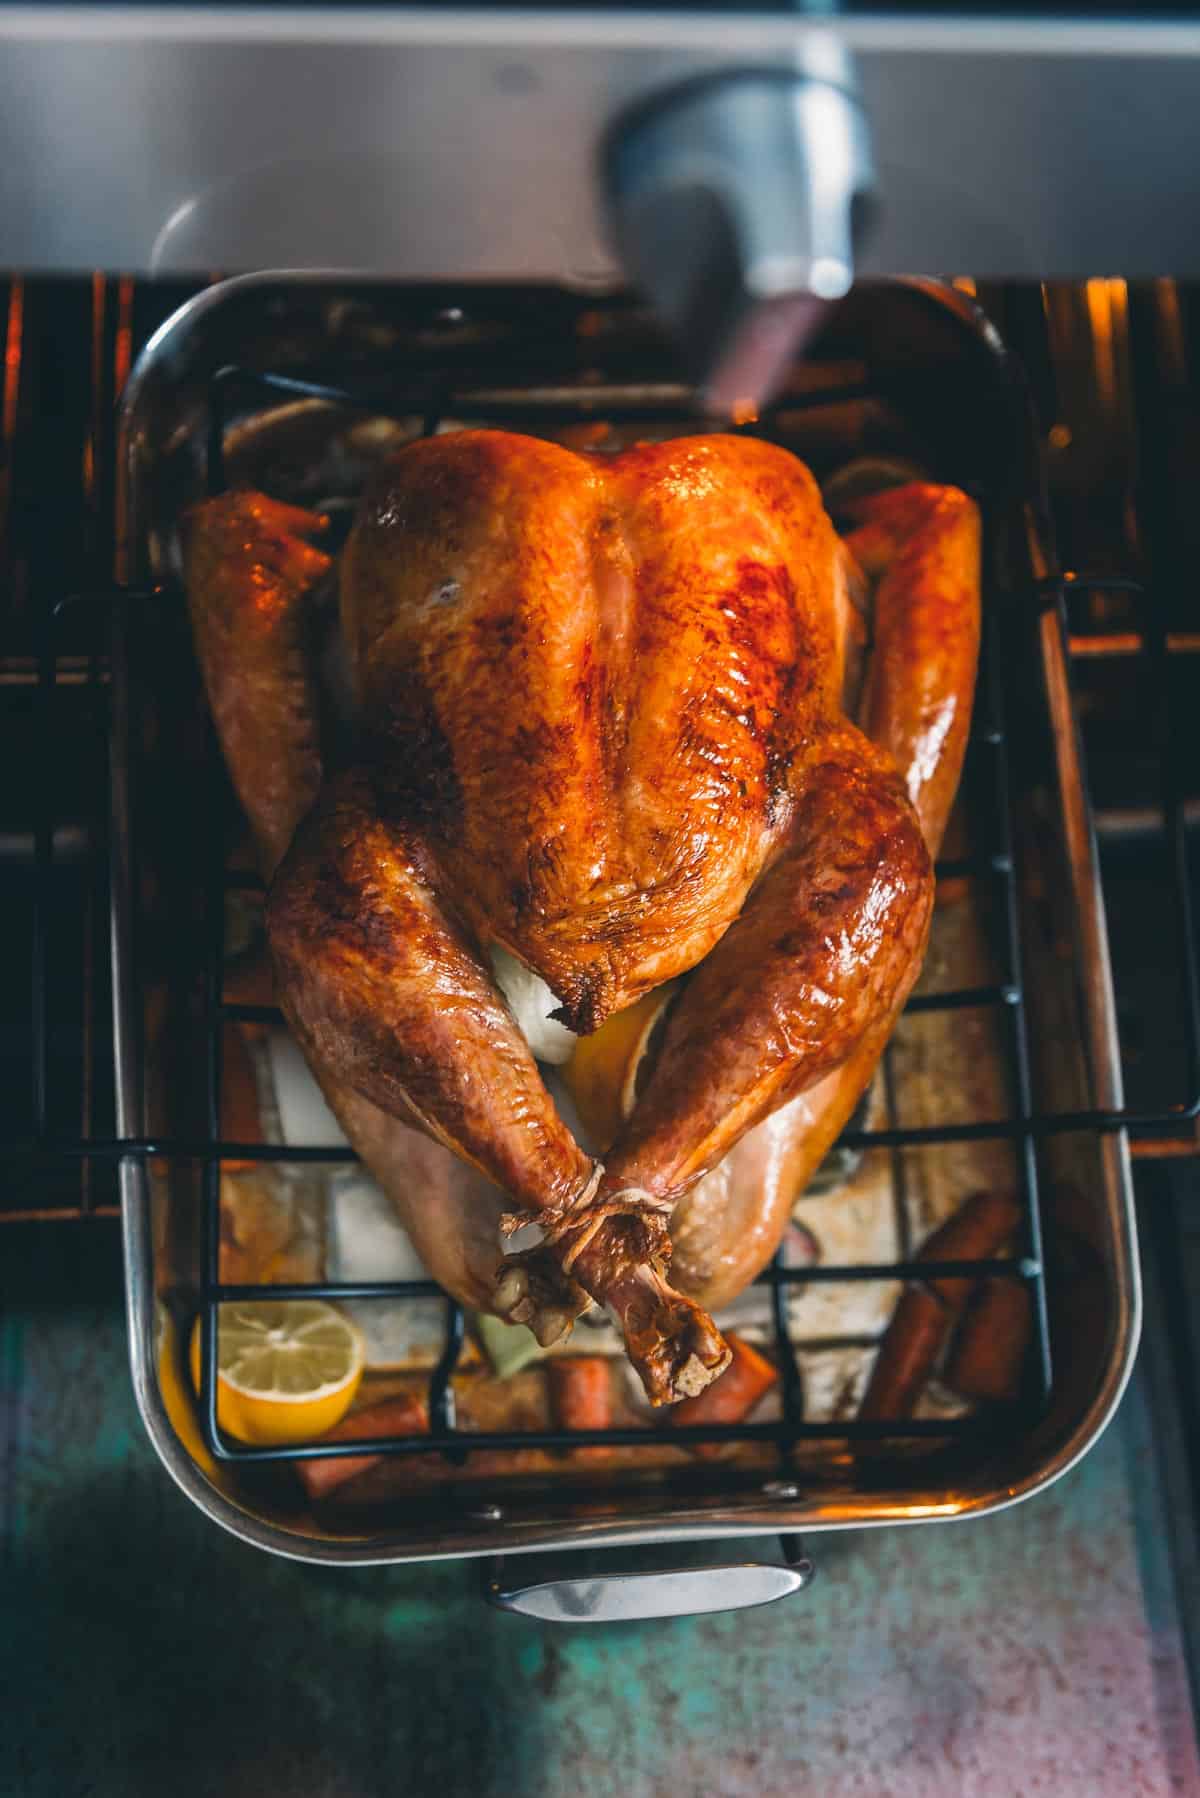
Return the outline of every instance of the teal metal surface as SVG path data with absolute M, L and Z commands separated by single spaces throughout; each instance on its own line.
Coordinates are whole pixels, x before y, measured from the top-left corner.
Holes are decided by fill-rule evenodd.
M 1114 1425 L 1081 1466 L 1032 1502 L 979 1522 L 814 1539 L 819 1578 L 808 1593 L 753 1613 L 573 1631 L 491 1611 L 479 1597 L 479 1568 L 457 1563 L 344 1571 L 272 1560 L 220 1532 L 174 1489 L 140 1430 L 127 1373 L 115 1229 L 41 1227 L 0 1230 L 0 1793 L 25 1798 L 276 1798 L 380 1798 L 395 1793 L 551 1798 L 576 1790 L 625 1798 L 796 1798 L 1151 1798 L 1200 1790 L 1152 1443 L 1136 1381 Z

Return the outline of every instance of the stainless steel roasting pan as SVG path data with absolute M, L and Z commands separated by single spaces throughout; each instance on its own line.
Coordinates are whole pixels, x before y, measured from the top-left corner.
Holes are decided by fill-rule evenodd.
M 180 514 L 218 480 L 252 478 L 284 495 L 350 507 L 367 462 L 398 435 L 485 421 L 595 444 L 697 429 L 690 397 L 644 315 L 624 298 L 590 302 L 537 288 L 390 288 L 338 277 L 259 275 L 214 285 L 184 306 L 145 347 L 121 404 L 113 775 L 115 1019 L 121 1133 L 132 1141 L 121 1174 L 132 1375 L 143 1420 L 168 1473 L 212 1520 L 264 1550 L 338 1564 L 611 1548 L 945 1520 L 987 1513 L 1039 1492 L 1090 1448 L 1112 1415 L 1131 1366 L 1140 1323 L 1128 1146 L 1111 1119 L 1122 1093 L 1102 902 L 1041 487 L 1040 445 L 1021 373 L 971 299 L 945 285 L 913 281 L 861 286 L 833 320 L 771 415 L 751 425 L 796 449 L 826 479 L 850 462 L 912 465 L 976 492 L 984 511 L 987 663 L 964 799 L 964 858 L 985 952 L 995 963 L 989 1018 L 936 1012 L 942 1032 L 963 1029 L 963 1069 L 983 1041 L 997 1072 L 982 1102 L 937 1064 L 908 1111 L 902 1086 L 921 1054 L 900 1043 L 885 1116 L 877 1106 L 850 1147 L 912 1189 L 967 1192 L 992 1168 L 1022 1191 L 1027 1210 L 1021 1265 L 1046 1325 L 1018 1402 L 938 1438 L 935 1412 L 924 1436 L 863 1449 L 844 1394 L 785 1441 L 762 1438 L 737 1455 L 639 1479 L 452 1480 L 430 1492 L 396 1488 L 367 1509 L 310 1506 L 277 1470 L 219 1459 L 210 1475 L 189 1454 L 168 1415 L 159 1376 L 161 1303 L 184 1320 L 203 1292 L 215 1223 L 202 1170 L 220 1126 L 205 1098 L 206 956 L 230 912 L 206 860 L 230 801 L 217 780 L 177 577 Z M 698 1586 L 687 1581 L 646 1600 L 641 1583 L 608 1582 L 599 1615 L 702 1606 Z M 884 1320 L 903 1279 L 886 1266 L 846 1282 Z M 827 1266 L 786 1289 L 795 1317 L 838 1290 Z M 822 1346 L 814 1337 L 797 1351 L 807 1392 L 819 1392 Z M 731 1601 L 719 1573 L 704 1587 L 714 1604 Z M 741 1602 L 772 1595 L 734 1575 Z M 840 1258 L 865 1264 L 876 1251 L 851 1247 Z M 1002 828 L 996 851 L 976 814 Z

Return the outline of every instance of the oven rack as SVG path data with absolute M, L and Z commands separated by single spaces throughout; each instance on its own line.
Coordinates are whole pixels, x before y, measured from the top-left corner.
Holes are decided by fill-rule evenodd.
M 939 876 L 973 875 L 993 882 L 1000 901 L 1002 978 L 992 986 L 918 997 L 912 1008 L 991 1007 L 1002 1017 L 1011 1105 L 1008 1115 L 990 1121 L 906 1129 L 892 1117 L 885 1127 L 847 1131 L 846 1145 L 898 1151 L 911 1146 L 995 1138 L 1015 1146 L 1024 1221 L 1020 1252 L 1008 1261 L 934 1265 L 905 1259 L 879 1266 L 770 1267 L 759 1279 L 771 1290 L 784 1412 L 778 1423 L 672 1432 L 673 1441 L 773 1441 L 784 1462 L 800 1440 L 946 1439 L 997 1426 L 994 1418 L 814 1423 L 803 1417 L 803 1392 L 787 1325 L 786 1288 L 794 1283 L 859 1279 L 919 1280 L 938 1273 L 997 1274 L 1029 1284 L 1036 1323 L 1031 1388 L 1019 1405 L 1022 1427 L 1044 1403 L 1052 1380 L 1035 1145 L 1039 1137 L 1077 1131 L 1174 1130 L 1200 1115 L 1200 1027 L 1183 796 L 1167 752 L 1162 755 L 1162 812 L 1173 855 L 1169 897 L 1179 941 L 1185 1018 L 1183 1100 L 1160 1109 L 1046 1112 L 1032 1106 L 1009 769 L 1013 672 L 996 642 L 997 593 L 985 601 L 988 625 L 967 777 L 987 792 L 989 842 L 979 855 L 939 864 Z M 62 851 L 52 794 L 42 790 L 33 833 L 31 1130 L 0 1144 L 5 1159 L 78 1164 L 90 1194 L 92 1169 L 110 1169 L 123 1158 L 194 1160 L 204 1165 L 206 1237 L 203 1287 L 202 1413 L 211 1448 L 222 1461 L 237 1463 L 347 1454 L 441 1452 L 458 1460 L 475 1448 L 542 1447 L 562 1449 L 594 1442 L 637 1445 L 657 1438 L 645 1431 L 460 1433 L 453 1428 L 451 1378 L 466 1334 L 462 1309 L 447 1299 L 444 1350 L 429 1380 L 430 1435 L 350 1444 L 317 1443 L 302 1450 L 246 1447 L 223 1438 L 216 1421 L 216 1305 L 248 1295 L 425 1298 L 438 1290 L 426 1282 L 345 1285 L 326 1281 L 259 1288 L 222 1284 L 218 1276 L 219 1174 L 222 1160 L 334 1163 L 353 1153 L 315 1146 L 231 1142 L 220 1138 L 221 1035 L 227 1020 L 274 1018 L 270 1009 L 226 1004 L 221 997 L 225 890 L 252 881 L 224 868 L 223 771 L 210 733 L 207 791 L 212 837 L 206 900 L 205 1051 L 208 1085 L 208 1130 L 197 1139 L 117 1134 L 89 1098 L 78 1133 L 56 1127 L 50 1116 L 52 889 Z M 165 587 L 150 592 L 98 590 L 56 605 L 47 594 L 37 609 L 32 679 L 34 731 L 41 769 L 53 768 L 57 705 L 77 666 L 57 651 L 64 619 L 89 618 L 94 643 L 106 628 L 130 629 L 140 604 L 178 601 Z M 249 387 L 269 396 L 298 393 L 376 410 L 400 409 L 395 398 L 233 366 L 218 371 L 210 393 L 209 490 L 221 490 L 228 397 Z M 1153 679 L 1180 653 L 1166 632 L 1150 591 L 1123 581 L 1121 591 L 1145 616 L 1130 656 Z M 1074 654 L 1090 653 L 1068 629 L 1068 605 L 1080 592 L 1104 585 L 1068 576 L 1033 586 L 1027 604 L 1053 613 Z M 82 675 L 106 744 L 110 724 L 104 656 L 91 648 Z M 469 411 L 469 397 L 445 390 L 421 396 L 426 431 L 455 408 Z M 593 386 L 575 417 L 596 418 L 612 397 Z M 105 837 L 99 810 L 90 818 L 89 852 L 104 863 Z M 530 424 L 527 410 L 496 419 L 497 423 Z M 81 1196 L 80 1211 L 109 1209 Z M 831 395 L 821 392 L 804 403 L 829 404 Z M 770 414 L 756 428 L 770 435 Z

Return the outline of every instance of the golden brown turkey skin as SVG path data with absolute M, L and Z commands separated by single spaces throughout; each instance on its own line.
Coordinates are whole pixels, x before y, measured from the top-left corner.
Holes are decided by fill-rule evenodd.
M 846 546 L 876 585 L 872 608 L 873 639 L 861 717 L 869 737 L 891 755 L 919 817 L 930 856 L 937 855 L 959 782 L 971 716 L 980 634 L 980 525 L 977 507 L 957 489 L 914 483 L 865 497 L 847 508 L 855 525 Z M 786 1229 L 792 1206 L 849 1119 L 877 1064 L 895 1019 L 882 1012 L 843 1064 L 747 1135 L 716 1171 L 683 1196 L 672 1218 L 673 1277 L 680 1288 L 714 1310 L 736 1296 L 767 1265 Z
M 748 1128 L 843 1063 L 878 1022 L 899 1010 L 919 970 L 933 905 L 928 853 L 891 761 L 847 727 L 828 731 L 808 753 L 797 784 L 789 841 L 747 899 L 740 916 L 691 978 L 671 1015 L 660 1056 L 630 1119 L 607 1157 L 606 1183 L 638 1187 L 657 1197 L 672 1198 L 719 1161 Z
M 355 1096 L 373 1125 L 392 1117 L 418 1123 L 501 1185 L 545 1228 L 548 1248 L 504 1265 L 495 1298 L 502 1315 L 569 1321 L 589 1293 L 615 1310 L 650 1396 L 659 1403 L 702 1389 L 729 1356 L 707 1316 L 665 1282 L 666 1220 L 680 1195 L 761 1119 L 849 1063 L 860 1086 L 918 970 L 931 907 L 932 877 L 916 811 L 922 795 L 839 711 L 848 634 L 844 556 L 807 470 L 784 452 L 748 439 L 701 437 L 598 460 L 504 433 L 469 432 L 408 446 L 390 462 L 368 497 L 343 560 L 341 612 L 365 727 L 360 766 L 330 785 L 286 855 L 270 892 L 269 925 L 284 1007 L 328 1091 Z M 544 977 L 573 1027 L 586 1029 L 665 979 L 698 967 L 674 1012 L 662 1056 L 605 1171 L 582 1154 L 564 1128 L 488 969 L 488 948 L 500 944 Z M 199 647 L 213 692 L 203 618 L 215 601 L 237 607 L 229 580 L 204 586 L 188 572 Z M 901 632 L 890 652 L 898 667 L 910 651 Z
M 326 784 L 319 804 L 301 824 L 269 897 L 269 926 L 282 1003 L 301 1044 L 319 1066 L 388 1113 L 419 1122 L 484 1171 L 520 1204 L 536 1208 L 567 1203 L 591 1175 L 592 1165 L 552 1105 L 528 1046 L 469 938 L 442 897 L 428 851 L 417 832 L 381 820 L 369 776 L 357 770 Z
M 331 567 L 330 557 L 304 540 L 325 527 L 324 518 L 255 493 L 235 492 L 210 501 L 190 516 L 185 529 L 185 560 L 193 632 L 217 730 L 236 790 L 252 826 L 265 871 L 271 874 L 291 841 L 295 824 L 317 797 L 322 775 L 316 690 L 310 646 L 310 595 Z
M 269 891 L 268 924 L 282 1009 L 341 1116 L 351 1115 L 336 1098 L 348 1087 L 376 1111 L 420 1126 L 482 1171 L 524 1207 L 501 1224 L 540 1223 L 554 1247 L 508 1259 L 496 1289 L 496 1308 L 547 1341 L 562 1333 L 591 1298 L 612 1308 L 652 1399 L 659 1403 L 700 1390 L 727 1365 L 730 1352 L 709 1318 L 661 1277 L 668 1249 L 665 1220 L 621 1199 L 593 1205 L 601 1170 L 579 1147 L 546 1090 L 531 1051 L 458 917 L 438 873 L 436 856 L 418 828 L 381 812 L 371 778 L 360 769 L 328 782 L 314 811 L 303 821 Z M 371 1128 L 374 1160 L 386 1158 L 386 1136 Z
M 562 1002 L 565 1022 L 585 1033 L 649 989 L 699 962 L 735 917 L 788 820 L 795 757 L 835 705 L 837 541 L 809 472 L 792 455 L 757 441 L 717 436 L 638 448 L 613 458 L 588 458 L 528 437 L 479 431 L 427 439 L 401 450 L 368 496 L 344 556 L 341 606 L 376 771 L 391 805 L 436 840 L 443 879 L 481 940 L 498 942 L 540 974 Z

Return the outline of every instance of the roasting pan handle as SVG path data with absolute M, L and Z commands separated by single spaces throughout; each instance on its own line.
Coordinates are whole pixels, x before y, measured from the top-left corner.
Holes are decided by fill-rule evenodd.
M 489 1603 L 501 1609 L 548 1622 L 587 1624 L 657 1619 L 753 1608 L 799 1592 L 811 1582 L 815 1570 L 798 1537 L 781 1537 L 783 1561 L 752 1561 L 703 1566 L 680 1566 L 633 1572 L 589 1571 L 585 1574 L 513 1583 L 504 1557 L 494 1557 L 485 1566 L 484 1591 Z

